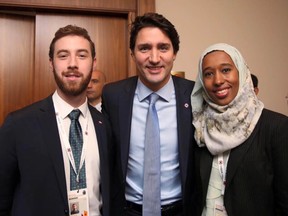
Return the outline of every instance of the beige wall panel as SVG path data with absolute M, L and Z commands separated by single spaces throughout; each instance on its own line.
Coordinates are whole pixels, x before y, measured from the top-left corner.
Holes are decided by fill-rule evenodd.
M 198 71 L 198 61 L 201 54 L 204 49 L 213 43 L 222 42 L 228 43 L 235 46 L 240 50 L 247 62 L 252 72 L 258 76 L 260 92 L 259 97 L 269 109 L 288 115 L 288 73 L 287 64 L 288 42 L 288 0 L 267 0 L 263 1 L 255 0 L 248 1 L 238 0 L 204 0 L 181 0 L 177 1 L 155 0 L 156 6 L 156 11 L 166 16 L 176 27 L 180 36 L 180 50 L 177 56 L 173 69 L 176 71 L 185 71 L 186 78 L 194 80 Z

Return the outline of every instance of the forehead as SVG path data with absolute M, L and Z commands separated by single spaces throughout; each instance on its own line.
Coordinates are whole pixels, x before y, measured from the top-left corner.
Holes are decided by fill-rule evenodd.
M 93 71 L 92 74 L 92 79 L 99 79 L 101 77 L 101 73 L 97 71 Z
M 228 55 L 225 51 L 215 50 L 216 51 L 212 51 L 206 54 L 203 59 L 203 64 L 208 63 L 208 62 L 211 63 L 229 63 L 234 65 L 234 63 L 229 54 Z
M 55 42 L 55 51 L 62 50 L 62 49 L 70 51 L 84 50 L 83 49 L 88 51 L 89 53 L 90 51 L 90 44 L 88 40 L 83 37 L 79 36 L 71 35 L 67 36 L 65 36 L 59 39 Z
M 171 45 L 171 41 L 169 37 L 162 31 L 159 28 L 155 27 L 143 27 L 138 33 L 136 41 L 136 45 L 137 44 L 141 43 L 140 44 L 144 43 L 148 44 L 159 43 L 170 43 Z

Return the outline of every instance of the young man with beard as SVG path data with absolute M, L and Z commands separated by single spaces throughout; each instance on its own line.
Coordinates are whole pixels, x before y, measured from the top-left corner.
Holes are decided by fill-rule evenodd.
M 84 215 L 95 216 L 101 215 L 110 216 L 110 196 L 109 162 L 110 146 L 110 126 L 100 114 L 91 106 L 87 104 L 86 89 L 91 77 L 92 69 L 96 62 L 95 53 L 95 47 L 86 29 L 75 26 L 69 25 L 58 30 L 50 45 L 49 57 L 51 71 L 54 75 L 57 86 L 54 94 L 43 100 L 22 109 L 9 114 L 0 130 L 0 215 L 25 215 L 34 216 L 69 215 L 71 203 L 79 202 L 79 212 Z M 73 113 L 77 116 L 75 120 L 72 116 Z

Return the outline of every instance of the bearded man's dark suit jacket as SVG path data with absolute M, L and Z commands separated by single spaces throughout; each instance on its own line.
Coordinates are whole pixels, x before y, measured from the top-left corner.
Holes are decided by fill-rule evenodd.
M 8 215 L 17 216 L 23 215 L 32 216 L 60 216 L 69 215 L 69 211 L 66 184 L 63 158 L 58 128 L 52 98 L 51 96 L 43 100 L 20 110 L 10 114 L 0 129 L 0 197 L 0 216 Z M 97 110 L 89 105 L 89 109 L 93 120 L 97 136 L 100 161 L 101 189 L 103 201 L 103 215 L 107 216 L 111 216 L 109 211 L 110 201 L 109 156 L 111 150 L 109 149 L 111 133 L 109 124 Z
M 115 165 L 115 175 L 112 179 L 114 180 L 112 188 L 113 188 L 113 195 L 112 195 L 114 207 L 112 209 L 116 211 L 112 215 L 119 216 L 124 215 L 126 203 L 125 196 L 126 175 L 129 151 L 131 126 L 133 100 L 137 84 L 138 77 L 131 77 L 131 78 L 113 83 L 108 84 L 104 86 L 102 96 L 102 112 L 110 119 L 113 135 L 116 145 L 116 153 L 117 162 Z M 182 191 L 182 198 L 185 215 L 191 215 L 192 197 L 194 183 L 193 182 L 193 146 L 194 138 L 193 140 L 194 131 L 192 128 L 192 117 L 190 97 L 194 84 L 194 82 L 177 77 L 172 76 L 175 88 L 177 112 L 177 127 L 178 135 L 179 157 Z
M 287 170 L 288 162 L 288 120 L 287 116 L 264 109 L 260 118 L 255 128 L 249 138 L 242 144 L 231 150 L 227 167 L 226 187 L 224 197 L 224 204 L 228 215 L 237 216 L 279 216 L 288 215 L 288 174 Z M 197 181 L 196 185 L 199 194 L 197 196 L 199 203 L 196 205 L 198 209 L 198 215 L 200 216 L 206 201 L 207 192 L 211 169 L 212 167 L 213 155 L 210 154 L 206 147 L 196 148 L 195 158 L 196 158 Z

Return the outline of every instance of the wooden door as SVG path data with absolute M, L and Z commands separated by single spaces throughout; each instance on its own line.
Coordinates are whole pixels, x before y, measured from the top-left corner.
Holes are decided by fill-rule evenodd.
M 68 24 L 75 24 L 87 29 L 96 47 L 97 69 L 101 70 L 106 74 L 108 82 L 119 80 L 136 74 L 136 68 L 131 58 L 128 44 L 129 38 L 129 24 L 136 15 L 155 11 L 155 0 L 87 0 L 79 2 L 78 0 L 61 1 L 55 0 L 4 0 L 0 2 L 0 125 L 2 125 L 5 116 L 10 112 L 28 105 L 51 94 L 55 91 L 54 75 L 49 72 L 49 60 L 48 53 L 50 43 L 57 29 Z
M 34 64 L 34 18 L 29 16 L 21 15 L 10 15 L 0 14 L 0 126 L 4 118 L 9 112 L 13 111 L 33 102 L 33 86 Z

